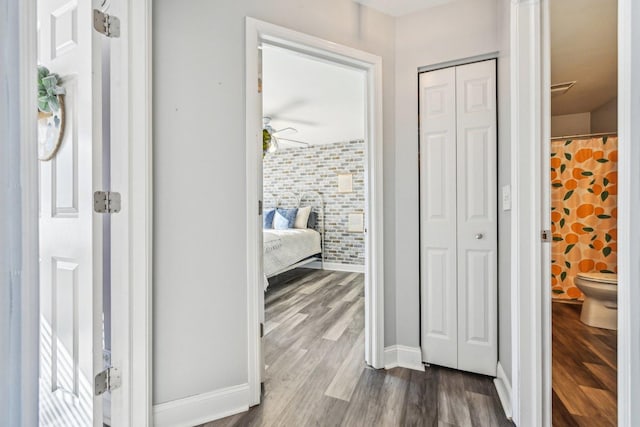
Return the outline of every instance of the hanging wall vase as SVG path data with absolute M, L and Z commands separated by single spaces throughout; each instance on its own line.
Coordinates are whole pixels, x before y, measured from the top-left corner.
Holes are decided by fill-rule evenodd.
M 47 161 L 53 158 L 56 154 L 63 140 L 65 127 L 65 110 L 64 95 L 57 95 L 59 107 L 55 112 L 38 112 L 38 158 L 42 161 Z
M 65 123 L 65 110 L 64 99 L 65 89 L 60 85 L 61 81 L 60 76 L 55 73 L 51 73 L 45 66 L 38 66 L 38 92 L 37 96 L 38 104 L 38 156 L 41 161 L 49 160 L 54 157 L 61 144 L 64 135 Z

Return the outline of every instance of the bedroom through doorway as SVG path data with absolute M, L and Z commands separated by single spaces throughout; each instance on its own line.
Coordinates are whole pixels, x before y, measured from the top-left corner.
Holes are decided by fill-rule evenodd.
M 263 376 L 264 392 L 260 409 L 263 420 L 274 416 L 296 423 L 296 418 L 305 414 L 282 412 L 281 402 L 286 401 L 293 407 L 305 407 L 304 402 L 321 400 L 330 406 L 349 402 L 365 369 L 365 216 L 366 196 L 365 175 L 366 98 L 367 78 L 363 71 L 270 44 L 262 44 L 263 159 L 262 164 L 264 301 Z

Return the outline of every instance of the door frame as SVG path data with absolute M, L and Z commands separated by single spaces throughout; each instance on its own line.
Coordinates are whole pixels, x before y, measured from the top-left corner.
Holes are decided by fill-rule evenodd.
M 152 318 L 153 312 L 153 150 L 152 14 L 153 0 L 112 0 L 109 12 L 120 18 L 122 28 L 121 43 L 112 43 L 112 88 L 116 86 L 121 89 L 112 92 L 112 122 L 112 164 L 120 173 L 111 175 L 111 187 L 122 194 L 123 210 L 112 217 L 112 294 L 119 297 L 112 300 L 112 362 L 120 368 L 123 378 L 122 387 L 112 392 L 111 404 L 120 406 L 119 414 L 112 411 L 112 423 L 119 426 L 152 426 L 153 392 Z M 114 141 L 126 141 L 116 153 Z
M 498 114 L 498 70 L 499 52 L 493 52 L 425 66 L 418 68 L 418 84 L 420 85 L 420 78 L 422 74 L 450 68 L 455 68 L 480 62 L 493 61 L 495 68 L 495 73 L 496 119 L 495 117 L 496 131 L 495 149 L 498 154 L 500 142 L 500 138 Z M 500 245 L 499 239 L 496 239 L 496 279 L 495 284 L 496 332 L 496 370 L 498 361 L 498 347 L 499 325 L 497 312 L 498 308 L 498 283 L 499 261 L 497 255 L 500 249 Z M 420 191 L 419 198 L 419 205 L 418 214 L 420 221 L 420 241 L 422 242 L 422 194 Z M 425 316 L 423 310 L 422 298 L 420 304 L 420 330 L 424 330 L 423 325 L 425 321 Z M 418 187 L 422 189 L 422 164 L 420 163 L 418 169 Z M 424 295 L 423 291 L 422 268 L 422 257 L 420 257 L 420 294 Z M 421 340 L 421 355 L 423 363 L 427 363 L 424 356 L 424 342 L 421 331 L 420 342 Z M 418 155 L 421 159 L 423 154 L 421 150 L 422 133 L 418 138 Z M 496 231 L 499 231 L 500 209 L 496 208 Z M 495 181 L 496 200 L 498 198 L 499 192 L 497 169 L 496 170 L 496 183 Z M 420 86 L 418 99 L 419 104 L 422 94 L 422 86 Z M 498 166 L 499 155 L 496 154 L 496 169 Z M 422 119 L 419 113 L 418 114 L 418 124 Z M 422 243 L 420 245 L 420 251 L 422 251 Z M 457 313 L 455 318 L 458 319 Z
M 511 137 L 513 202 L 512 225 L 512 286 L 513 418 L 517 425 L 551 425 L 551 310 L 549 245 L 542 245 L 540 231 L 550 227 L 549 199 L 550 195 L 548 169 L 545 159 L 549 152 L 550 124 L 550 65 L 549 0 L 519 0 L 510 2 L 511 93 L 513 101 L 511 107 L 512 131 Z M 629 284 L 640 282 L 640 265 L 631 257 L 640 253 L 640 224 L 631 219 L 640 215 L 640 199 L 631 191 L 640 187 L 640 170 L 632 166 L 640 163 L 640 125 L 631 118 L 640 115 L 640 86 L 631 76 L 640 70 L 640 30 L 631 24 L 640 18 L 640 5 L 630 0 L 618 0 L 618 112 L 619 160 L 618 227 L 621 235 L 630 237 L 619 243 L 618 318 L 618 422 L 620 426 L 640 425 L 640 408 L 633 403 L 640 401 L 640 367 L 630 362 L 640 360 L 640 312 L 631 309 L 640 302 L 640 289 Z
M 246 22 L 246 80 L 245 84 L 246 106 L 246 131 L 247 277 L 248 365 L 249 381 L 249 402 L 251 406 L 260 403 L 260 382 L 261 360 L 259 348 L 259 308 L 263 279 L 260 263 L 262 252 L 260 234 L 262 226 L 258 212 L 258 201 L 262 199 L 262 147 L 261 94 L 257 91 L 260 78 L 259 47 L 264 42 L 299 52 L 322 60 L 340 64 L 363 71 L 366 75 L 367 87 L 366 101 L 365 172 L 366 209 L 365 222 L 365 273 L 367 277 L 365 284 L 365 362 L 377 369 L 384 367 L 384 318 L 383 185 L 382 65 L 381 57 L 279 26 L 247 17 Z
M 12 37 L 0 41 L 4 51 L 17 52 L 19 60 L 12 71 L 19 76 L 18 98 L 17 103 L 19 107 L 15 116 L 23 119 L 19 121 L 20 151 L 19 155 L 22 208 L 21 250 L 22 264 L 21 292 L 18 317 L 21 324 L 16 332 L 21 335 L 21 348 L 13 353 L 20 355 L 19 386 L 19 395 L 11 404 L 19 404 L 14 413 L 9 415 L 10 420 L 27 425 L 38 425 L 39 414 L 40 305 L 39 298 L 39 187 L 37 142 L 37 103 L 33 95 L 36 91 L 37 63 L 37 13 L 35 0 L 20 0 L 15 2 L 14 10 L 9 10 L 12 18 L 18 17 L 17 28 Z M 3 346 L 12 344 L 3 342 Z
M 454 68 L 481 62 L 490 61 L 494 61 L 495 71 L 496 119 L 495 118 L 496 130 L 496 139 L 495 143 L 496 155 L 496 198 L 499 198 L 499 178 L 498 169 L 500 134 L 499 135 L 498 76 L 498 68 L 499 52 L 493 52 L 482 54 L 424 66 L 418 68 L 417 75 L 419 90 L 418 102 L 420 108 L 420 103 L 422 88 L 420 85 L 420 78 L 422 74 L 450 68 Z M 420 242 L 422 242 L 422 196 L 421 192 L 422 184 L 422 166 L 419 162 L 418 171 L 419 175 L 418 179 L 419 189 L 419 224 Z M 496 248 L 496 274 L 495 299 L 496 309 L 498 309 L 498 278 L 500 265 L 498 257 L 499 249 L 499 239 L 497 239 Z M 422 297 L 420 303 L 421 304 L 419 320 L 421 332 L 420 337 L 421 345 L 420 347 L 422 362 L 426 364 L 424 353 L 424 343 L 422 334 L 424 318 L 422 307 Z M 499 360 L 498 347 L 499 329 L 499 319 L 496 311 L 496 370 Z M 419 271 L 420 279 L 419 283 L 421 296 L 423 293 L 423 283 L 422 278 L 423 270 L 422 259 L 420 256 L 419 267 Z M 496 208 L 496 231 L 499 231 L 500 217 L 500 209 Z M 421 143 L 422 137 L 420 132 L 418 139 L 418 153 L 420 159 L 421 153 Z M 420 124 L 421 118 L 419 114 L 418 121 L 420 130 Z M 420 251 L 422 251 L 422 243 L 420 243 Z
M 122 387 L 113 391 L 111 401 L 119 409 L 112 412 L 112 423 L 121 426 L 148 426 L 152 424 L 152 349 L 151 345 L 152 283 L 152 109 L 151 85 L 152 69 L 151 45 L 152 0 L 112 0 L 109 13 L 120 17 L 122 35 L 112 43 L 112 76 L 118 84 L 112 85 L 112 105 L 119 106 L 112 109 L 112 141 L 126 141 L 121 144 L 112 144 L 112 167 L 120 172 L 112 176 L 112 190 L 122 192 L 123 210 L 112 217 L 112 290 L 117 297 L 112 301 L 115 312 L 113 319 L 112 361 L 122 374 Z M 39 339 L 39 310 L 35 309 L 39 306 L 38 260 L 38 176 L 36 159 L 35 96 L 30 100 L 35 90 L 37 58 L 36 44 L 37 0 L 19 0 L 18 5 L 19 68 L 21 77 L 19 89 L 20 97 L 20 132 L 22 143 L 21 161 L 23 166 L 22 195 L 24 203 L 23 226 L 23 286 L 24 294 L 21 307 L 23 346 L 21 385 L 22 403 L 19 410 L 25 424 L 37 424 L 38 403 Z

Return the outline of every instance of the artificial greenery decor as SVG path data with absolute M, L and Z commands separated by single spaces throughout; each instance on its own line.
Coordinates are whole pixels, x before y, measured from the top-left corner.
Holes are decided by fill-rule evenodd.
M 263 158 L 267 152 L 270 146 L 272 137 L 270 132 L 266 129 L 263 129 L 263 147 L 262 145 L 263 151 Z
M 60 78 L 58 74 L 52 73 L 44 66 L 38 66 L 38 110 L 44 113 L 54 113 L 60 109 L 60 104 L 58 96 L 65 94 L 65 89 L 58 85 Z

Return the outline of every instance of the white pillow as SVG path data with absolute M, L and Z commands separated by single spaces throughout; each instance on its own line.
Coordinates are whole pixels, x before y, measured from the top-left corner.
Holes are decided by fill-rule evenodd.
M 298 209 L 295 221 L 294 226 L 293 228 L 300 229 L 306 229 L 307 227 L 309 216 L 311 212 L 311 206 L 307 206 L 307 207 L 300 208 Z

